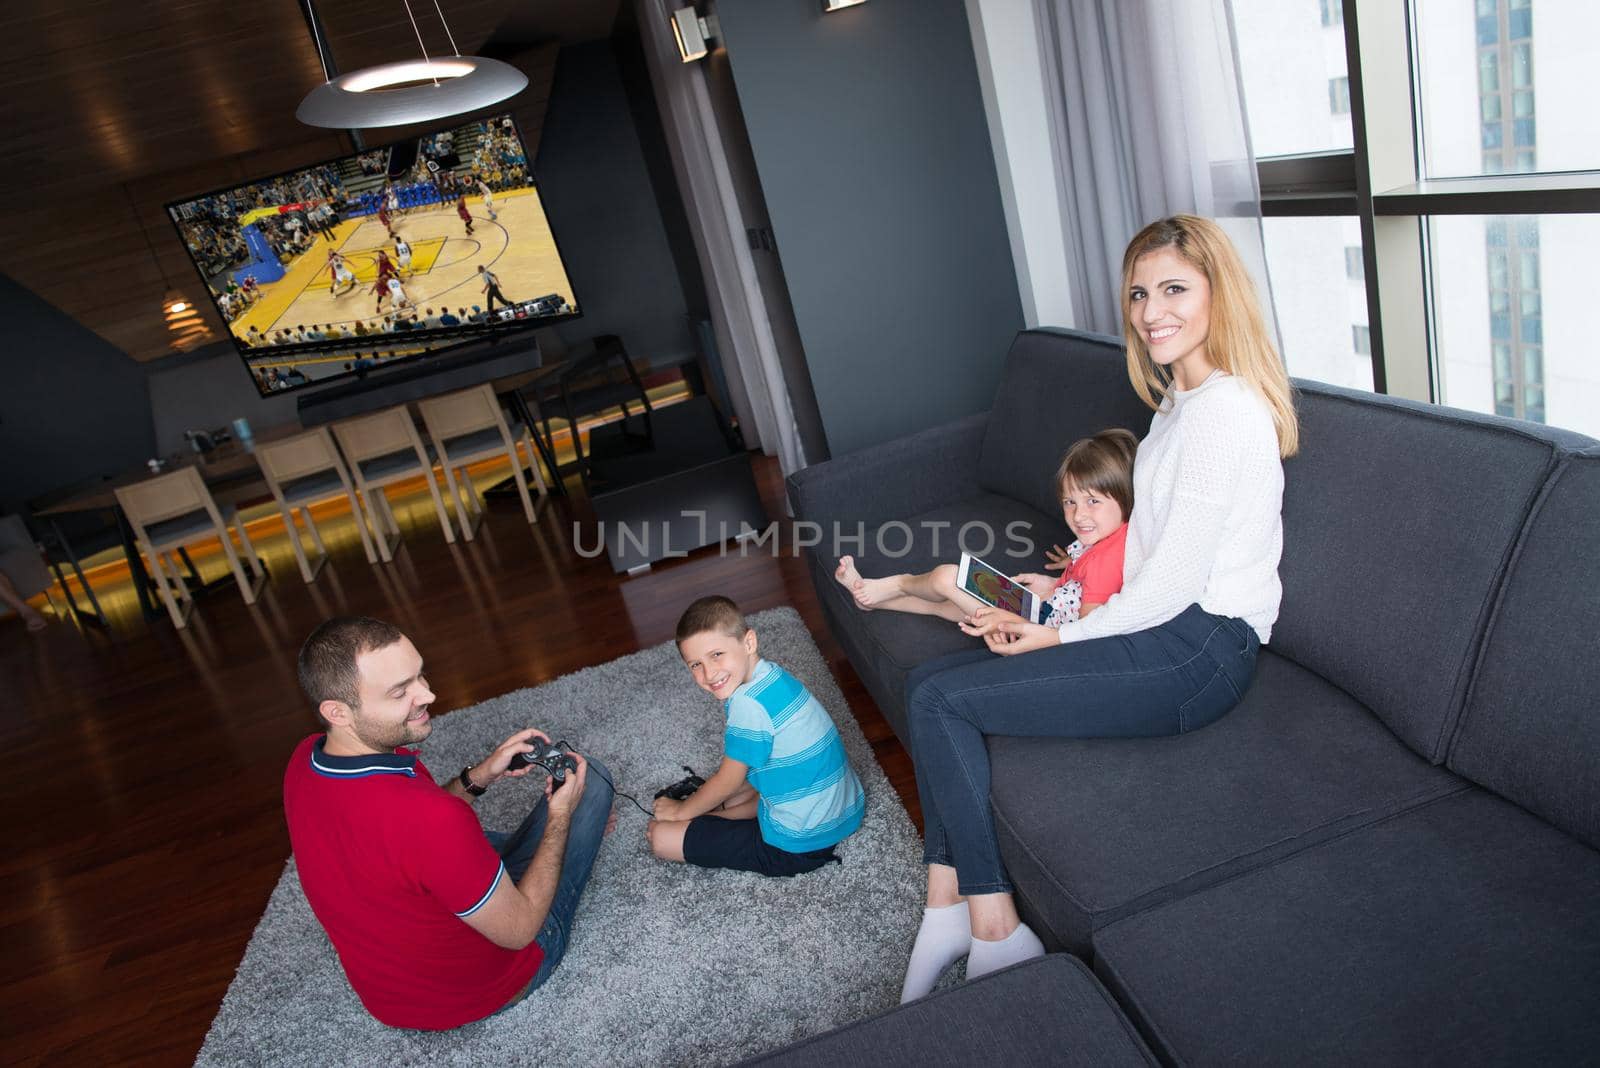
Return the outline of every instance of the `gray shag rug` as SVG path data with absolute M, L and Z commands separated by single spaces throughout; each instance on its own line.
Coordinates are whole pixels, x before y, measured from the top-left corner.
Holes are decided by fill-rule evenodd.
M 843 863 L 789 880 L 656 861 L 644 840 L 645 816 L 619 796 L 617 830 L 602 844 L 567 954 L 546 985 L 508 1012 L 451 1032 L 435 1033 L 388 1029 L 365 1013 L 304 897 L 292 858 L 266 909 L 196 1060 L 201 1065 L 481 1065 L 509 1061 L 655 1066 L 729 1063 L 894 1007 L 920 914 L 923 880 L 919 836 L 880 768 L 798 613 L 782 607 L 752 617 L 763 655 L 794 673 L 831 712 L 868 799 L 864 826 L 837 849 Z M 709 776 L 720 760 L 722 717 L 715 701 L 694 685 L 671 642 L 609 663 L 437 717 L 422 756 L 436 776 L 472 763 L 521 726 L 536 726 L 606 763 L 620 788 L 648 804 L 656 788 L 681 777 L 684 763 Z M 522 782 L 500 784 L 476 804 L 485 827 L 512 830 L 536 798 L 538 773 Z

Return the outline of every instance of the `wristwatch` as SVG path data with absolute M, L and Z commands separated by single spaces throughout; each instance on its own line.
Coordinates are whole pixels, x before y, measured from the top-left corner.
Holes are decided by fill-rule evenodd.
M 484 795 L 487 791 L 488 787 L 476 785 L 471 779 L 469 773 L 476 765 L 468 765 L 462 769 L 459 778 L 461 785 L 471 796 L 476 797 Z

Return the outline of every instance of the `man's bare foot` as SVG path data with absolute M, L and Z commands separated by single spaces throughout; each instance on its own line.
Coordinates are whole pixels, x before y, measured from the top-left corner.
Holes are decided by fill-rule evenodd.
M 603 837 L 612 833 L 617 825 L 618 819 L 617 812 L 614 807 L 609 814 L 607 822 L 602 835 Z

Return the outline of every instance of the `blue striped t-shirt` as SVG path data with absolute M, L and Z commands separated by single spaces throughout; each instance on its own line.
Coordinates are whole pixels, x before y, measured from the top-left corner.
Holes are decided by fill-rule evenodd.
M 837 728 L 819 701 L 789 672 L 763 659 L 758 661 L 750 680 L 736 689 L 725 702 L 725 755 L 748 766 L 748 781 L 759 793 L 758 820 L 764 842 L 789 852 L 807 852 L 831 847 L 858 829 L 864 816 L 864 791 L 848 762 Z

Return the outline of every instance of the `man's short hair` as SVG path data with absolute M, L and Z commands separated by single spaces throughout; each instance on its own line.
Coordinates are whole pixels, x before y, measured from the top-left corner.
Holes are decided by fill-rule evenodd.
M 359 706 L 359 674 L 357 659 L 366 652 L 388 647 L 404 638 L 404 633 L 392 624 L 368 617 L 334 617 L 323 622 L 307 638 L 298 655 L 297 670 L 300 685 L 314 707 L 319 708 L 324 701 L 335 700 L 354 708 Z
M 742 639 L 749 629 L 742 614 L 734 601 L 720 594 L 700 598 L 691 604 L 681 616 L 676 629 L 676 642 L 681 645 L 686 640 L 702 633 L 713 632 L 737 639 Z

